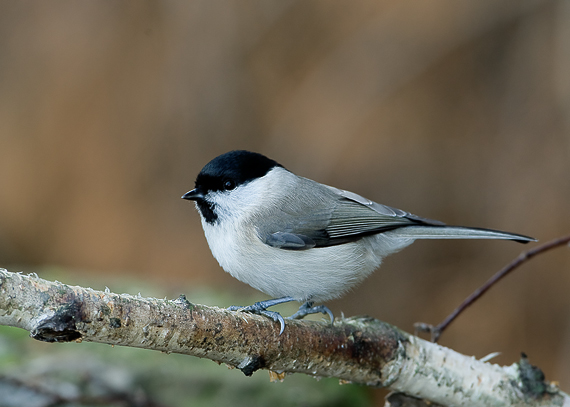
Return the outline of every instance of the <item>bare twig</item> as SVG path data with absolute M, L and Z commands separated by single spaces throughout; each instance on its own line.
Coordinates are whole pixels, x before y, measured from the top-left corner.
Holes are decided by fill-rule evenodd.
M 435 327 L 431 325 L 423 323 L 417 323 L 414 325 L 417 331 L 426 332 L 431 334 L 432 342 L 437 342 L 444 330 L 466 309 L 471 305 L 500 280 L 522 264 L 537 255 L 552 249 L 570 243 L 570 235 L 553 240 L 522 253 L 510 263 L 494 275 L 468 297 L 443 321 Z
M 303 373 L 315 376 L 335 377 L 341 380 L 373 386 L 381 386 L 444 405 L 467 405 L 474 406 L 503 405 L 544 406 L 570 404 L 570 398 L 539 374 L 529 376 L 527 365 L 521 362 L 505 367 L 485 363 L 408 334 L 386 323 L 369 318 L 352 318 L 336 321 L 334 325 L 312 321 L 287 321 L 284 333 L 279 336 L 279 326 L 271 320 L 261 316 L 192 304 L 183 296 L 173 301 L 97 291 L 9 272 L 0 268 L 0 324 L 28 329 L 32 338 L 48 342 L 71 341 L 89 341 L 179 353 L 207 358 L 238 368 L 247 376 L 259 369 L 267 369 L 278 373 Z M 533 385 L 524 387 L 523 380 L 530 378 Z

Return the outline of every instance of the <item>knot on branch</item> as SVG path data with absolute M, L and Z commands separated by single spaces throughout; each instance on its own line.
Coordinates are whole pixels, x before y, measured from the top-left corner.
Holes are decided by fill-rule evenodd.
M 75 341 L 81 339 L 83 335 L 76 329 L 76 322 L 82 321 L 82 310 L 81 312 L 82 302 L 75 300 L 56 309 L 53 315 L 39 320 L 37 326 L 30 331 L 30 336 L 34 339 L 46 342 L 66 342 Z
M 523 393 L 533 399 L 541 399 L 547 392 L 547 385 L 545 382 L 545 376 L 541 369 L 533 365 L 531 365 L 526 354 L 522 352 L 520 361 L 518 362 L 519 372 L 519 376 L 522 387 Z
M 251 376 L 255 371 L 265 367 L 266 363 L 264 358 L 260 355 L 254 355 L 252 356 L 248 356 L 236 367 L 239 369 L 247 376 Z

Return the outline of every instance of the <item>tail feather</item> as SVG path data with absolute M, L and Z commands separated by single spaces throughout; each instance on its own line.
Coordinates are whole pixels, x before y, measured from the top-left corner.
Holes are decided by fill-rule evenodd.
M 520 243 L 526 243 L 537 240 L 534 238 L 518 234 L 489 229 L 456 226 L 436 225 L 423 226 L 419 225 L 412 225 L 396 229 L 389 232 L 400 237 L 405 237 L 417 239 L 503 239 L 516 241 Z

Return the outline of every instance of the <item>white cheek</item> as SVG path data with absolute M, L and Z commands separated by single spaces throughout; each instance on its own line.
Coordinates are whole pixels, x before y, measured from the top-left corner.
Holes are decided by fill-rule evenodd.
M 218 223 L 233 222 L 243 217 L 253 209 L 252 206 L 253 201 L 246 196 L 243 192 L 244 187 L 239 187 L 232 191 L 211 193 L 210 194 L 209 199 L 213 202 L 215 202 L 215 212 L 218 218 Z
M 287 172 L 278 178 L 278 174 L 272 171 L 268 175 L 238 187 L 231 191 L 223 191 L 210 193 L 208 199 L 215 203 L 217 216 L 220 224 L 227 222 L 238 224 L 247 219 L 255 215 L 256 212 L 268 205 L 274 205 L 286 188 L 288 183 L 294 181 L 294 175 Z

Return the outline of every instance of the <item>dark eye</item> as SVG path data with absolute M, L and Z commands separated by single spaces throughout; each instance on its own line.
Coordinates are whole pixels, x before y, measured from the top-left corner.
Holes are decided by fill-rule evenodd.
M 225 190 L 233 190 L 236 186 L 234 181 L 228 179 L 223 182 L 223 186 Z

